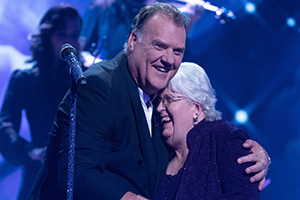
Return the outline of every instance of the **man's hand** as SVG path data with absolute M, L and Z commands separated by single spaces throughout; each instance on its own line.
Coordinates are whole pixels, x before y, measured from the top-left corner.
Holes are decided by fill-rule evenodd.
M 269 165 L 270 165 L 271 161 L 269 156 L 265 149 L 256 142 L 250 139 L 247 139 L 243 145 L 244 148 L 249 148 L 252 153 L 246 156 L 244 156 L 240 158 L 236 161 L 240 164 L 248 162 L 255 162 L 255 164 L 249 167 L 245 170 L 247 174 L 252 173 L 257 173 L 252 177 L 250 178 L 250 182 L 254 182 L 259 181 L 259 185 L 258 190 L 262 190 L 266 180 L 265 178 L 267 174 Z
M 127 193 L 120 199 L 123 200 L 150 200 L 139 195 L 137 195 L 133 193 L 128 191 L 129 192 L 125 192 Z

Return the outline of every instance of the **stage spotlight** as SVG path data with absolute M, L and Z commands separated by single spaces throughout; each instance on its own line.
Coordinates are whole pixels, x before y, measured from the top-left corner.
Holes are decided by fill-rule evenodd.
M 249 2 L 245 4 L 245 9 L 246 13 L 251 14 L 255 13 L 256 11 L 256 5 L 254 3 L 250 2 Z
M 286 23 L 289 27 L 295 27 L 296 25 L 296 20 L 295 19 L 290 17 L 291 18 L 287 18 Z
M 241 110 L 236 111 L 235 116 L 235 121 L 240 124 L 244 124 L 247 123 L 248 119 L 248 115 L 247 111 L 241 109 Z

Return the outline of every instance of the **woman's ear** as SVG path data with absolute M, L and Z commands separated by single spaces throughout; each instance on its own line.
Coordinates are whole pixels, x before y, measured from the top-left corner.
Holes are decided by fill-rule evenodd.
M 195 105 L 195 111 L 194 109 L 195 114 L 198 114 L 199 121 L 200 121 L 205 118 L 205 113 L 203 112 L 203 108 L 202 104 L 198 103 L 193 104 Z
M 204 107 L 200 104 L 196 102 L 195 105 L 195 112 L 196 112 L 200 114 L 202 112 L 203 108 Z

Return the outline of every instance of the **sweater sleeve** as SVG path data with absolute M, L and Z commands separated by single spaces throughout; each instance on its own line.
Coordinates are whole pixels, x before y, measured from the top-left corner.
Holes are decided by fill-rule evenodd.
M 254 163 L 250 163 L 238 164 L 237 161 L 238 158 L 249 154 L 249 150 L 242 147 L 242 145 L 247 138 L 248 140 L 248 134 L 242 130 L 237 128 L 230 123 L 226 126 L 227 131 L 221 131 L 225 134 L 222 134 L 222 141 L 219 142 L 218 155 L 218 162 L 222 195 L 219 199 L 221 200 L 230 199 L 245 199 L 254 200 L 259 199 L 258 183 L 251 183 L 250 178 L 254 174 L 246 174 L 245 169 Z
M 26 94 L 28 83 L 28 77 L 26 72 L 19 70 L 17 70 L 12 73 L 7 90 L 6 91 L 4 101 L 2 105 L 0 117 L 0 152 L 7 160 L 13 164 L 17 165 L 26 163 L 31 161 L 27 153 L 28 149 L 27 150 L 28 142 L 19 135 L 22 113 L 22 109 L 24 108 L 24 104 L 26 100 Z

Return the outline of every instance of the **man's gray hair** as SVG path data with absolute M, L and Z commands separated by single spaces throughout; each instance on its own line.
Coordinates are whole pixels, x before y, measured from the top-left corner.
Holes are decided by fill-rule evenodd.
M 136 34 L 139 39 L 143 30 L 144 25 L 146 24 L 148 20 L 156 14 L 160 14 L 166 16 L 171 20 L 173 21 L 176 26 L 180 27 L 184 27 L 187 33 L 187 28 L 189 21 L 189 19 L 182 14 L 176 7 L 170 4 L 166 3 L 161 3 L 157 2 L 144 7 L 143 7 L 135 17 L 132 23 L 128 34 L 126 43 L 124 45 L 124 51 L 127 52 L 128 44 L 128 39 L 132 32 Z

